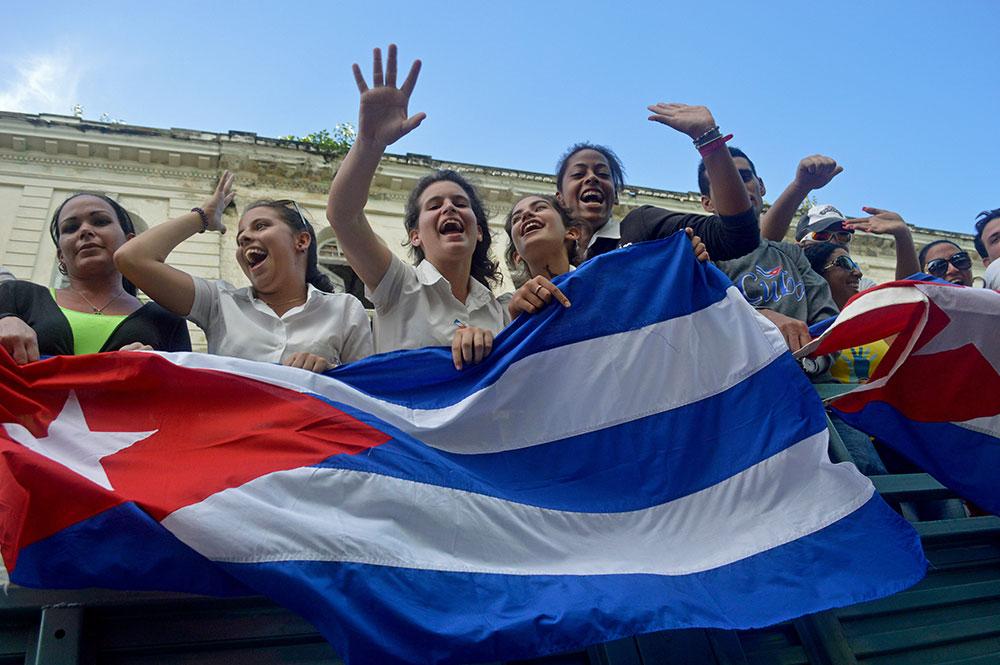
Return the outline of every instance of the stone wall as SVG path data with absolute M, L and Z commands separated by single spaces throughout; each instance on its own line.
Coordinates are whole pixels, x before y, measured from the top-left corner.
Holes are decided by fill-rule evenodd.
M 183 129 L 161 129 L 93 122 L 74 117 L 0 112 L 0 262 L 18 277 L 53 286 L 59 282 L 53 245 L 47 227 L 55 208 L 72 192 L 89 189 L 107 193 L 136 215 L 137 226 L 146 228 L 190 210 L 211 194 L 221 170 L 230 168 L 237 176 L 238 204 L 261 198 L 291 198 L 297 200 L 316 230 L 321 246 L 335 239 L 325 220 L 325 194 L 337 164 L 312 151 L 307 145 L 234 131 L 224 134 Z M 502 226 L 504 216 L 515 199 L 526 193 L 553 193 L 554 177 L 544 174 L 437 160 L 425 155 L 386 155 L 379 168 L 365 213 L 393 251 L 405 257 L 402 215 L 406 197 L 418 179 L 438 168 L 451 168 L 466 175 L 479 188 L 490 212 L 497 257 L 501 256 L 507 241 Z M 247 283 L 235 260 L 235 234 L 199 234 L 181 244 L 171 256 L 171 264 L 206 278 L 223 278 L 239 286 Z M 877 281 L 891 280 L 895 268 L 892 239 L 858 233 L 851 250 L 867 274 Z M 701 212 L 698 194 L 629 186 L 615 214 L 620 217 L 638 205 L 649 204 L 683 212 Z M 952 239 L 975 255 L 970 235 L 914 228 L 917 246 L 937 236 Z M 227 224 L 235 230 L 236 215 L 227 215 Z M 336 251 L 328 244 L 325 256 L 336 256 Z M 982 274 L 981 263 L 975 260 L 975 273 Z M 510 290 L 509 276 L 500 290 Z M 203 344 L 199 331 L 194 338 Z

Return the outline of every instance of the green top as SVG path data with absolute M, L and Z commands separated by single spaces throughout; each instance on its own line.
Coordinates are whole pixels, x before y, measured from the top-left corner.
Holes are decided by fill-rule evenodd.
M 108 315 L 80 312 L 59 306 L 69 323 L 72 333 L 74 346 L 73 351 L 75 355 L 99 353 L 114 331 L 128 316 L 124 315 Z M 55 290 L 51 289 L 53 299 L 55 299 Z

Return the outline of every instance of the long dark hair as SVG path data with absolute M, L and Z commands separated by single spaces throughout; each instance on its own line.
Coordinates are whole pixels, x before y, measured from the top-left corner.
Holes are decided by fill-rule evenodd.
M 502 282 L 498 261 L 494 259 L 490 251 L 492 239 L 488 223 L 488 216 L 476 190 L 464 177 L 452 170 L 439 170 L 420 180 L 411 192 L 406 203 L 404 218 L 404 224 L 407 234 L 418 227 L 420 208 L 420 198 L 427 187 L 437 182 L 445 181 L 452 182 L 461 187 L 470 200 L 470 206 L 482 235 L 482 239 L 477 243 L 472 257 L 470 276 L 488 288 L 492 288 Z M 410 252 L 416 264 L 426 257 L 422 248 L 411 244 L 408 239 L 405 244 L 410 245 Z
M 276 211 L 281 219 L 295 233 L 306 231 L 310 238 L 310 244 L 307 250 L 307 261 L 305 281 L 321 291 L 333 293 L 335 289 L 331 279 L 319 270 L 318 261 L 318 246 L 317 238 L 313 229 L 295 201 L 288 199 L 277 200 L 263 199 L 249 204 L 244 211 L 244 215 L 251 210 L 260 207 L 266 207 Z
M 60 233 L 59 228 L 59 220 L 63 207 L 71 200 L 81 196 L 88 196 L 97 198 L 107 203 L 112 209 L 121 228 L 126 236 L 136 235 L 135 227 L 130 215 L 119 203 L 102 193 L 85 191 L 81 191 L 71 195 L 62 202 L 55 211 L 50 224 L 50 234 L 55 245 L 58 250 Z M 122 286 L 126 292 L 133 296 L 137 296 L 137 287 L 122 275 Z

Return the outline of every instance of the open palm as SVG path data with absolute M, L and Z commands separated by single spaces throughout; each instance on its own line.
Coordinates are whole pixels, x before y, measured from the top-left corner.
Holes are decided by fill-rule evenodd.
M 354 76 L 361 94 L 360 103 L 358 136 L 360 140 L 372 142 L 381 146 L 389 146 L 417 127 L 426 116 L 423 112 L 408 117 L 408 103 L 418 77 L 421 65 L 419 60 L 414 61 L 407 78 L 399 88 L 396 84 L 397 74 L 396 45 L 390 45 L 384 75 L 380 48 L 374 49 L 372 87 L 368 86 L 358 64 L 353 65 Z

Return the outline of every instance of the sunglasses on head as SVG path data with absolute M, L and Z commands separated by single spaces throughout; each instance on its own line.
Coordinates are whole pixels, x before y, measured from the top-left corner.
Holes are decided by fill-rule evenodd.
M 295 211 L 299 218 L 300 223 L 303 230 L 307 230 L 308 224 L 302 212 L 296 202 L 291 199 L 274 200 L 273 205 L 279 205 L 284 207 L 291 206 Z
M 954 254 L 947 259 L 943 258 L 934 259 L 928 262 L 925 267 L 925 272 L 936 277 L 943 277 L 947 272 L 949 263 L 959 270 L 966 270 L 970 269 L 972 265 L 972 261 L 968 253 L 963 250 Z
M 822 268 L 824 272 L 832 267 L 836 266 L 848 271 L 856 271 L 861 272 L 861 269 L 853 259 L 846 255 L 841 255 Z
M 840 244 L 846 244 L 850 242 L 853 236 L 853 232 L 849 231 L 814 231 L 809 234 L 809 239 L 819 242 L 836 242 Z

